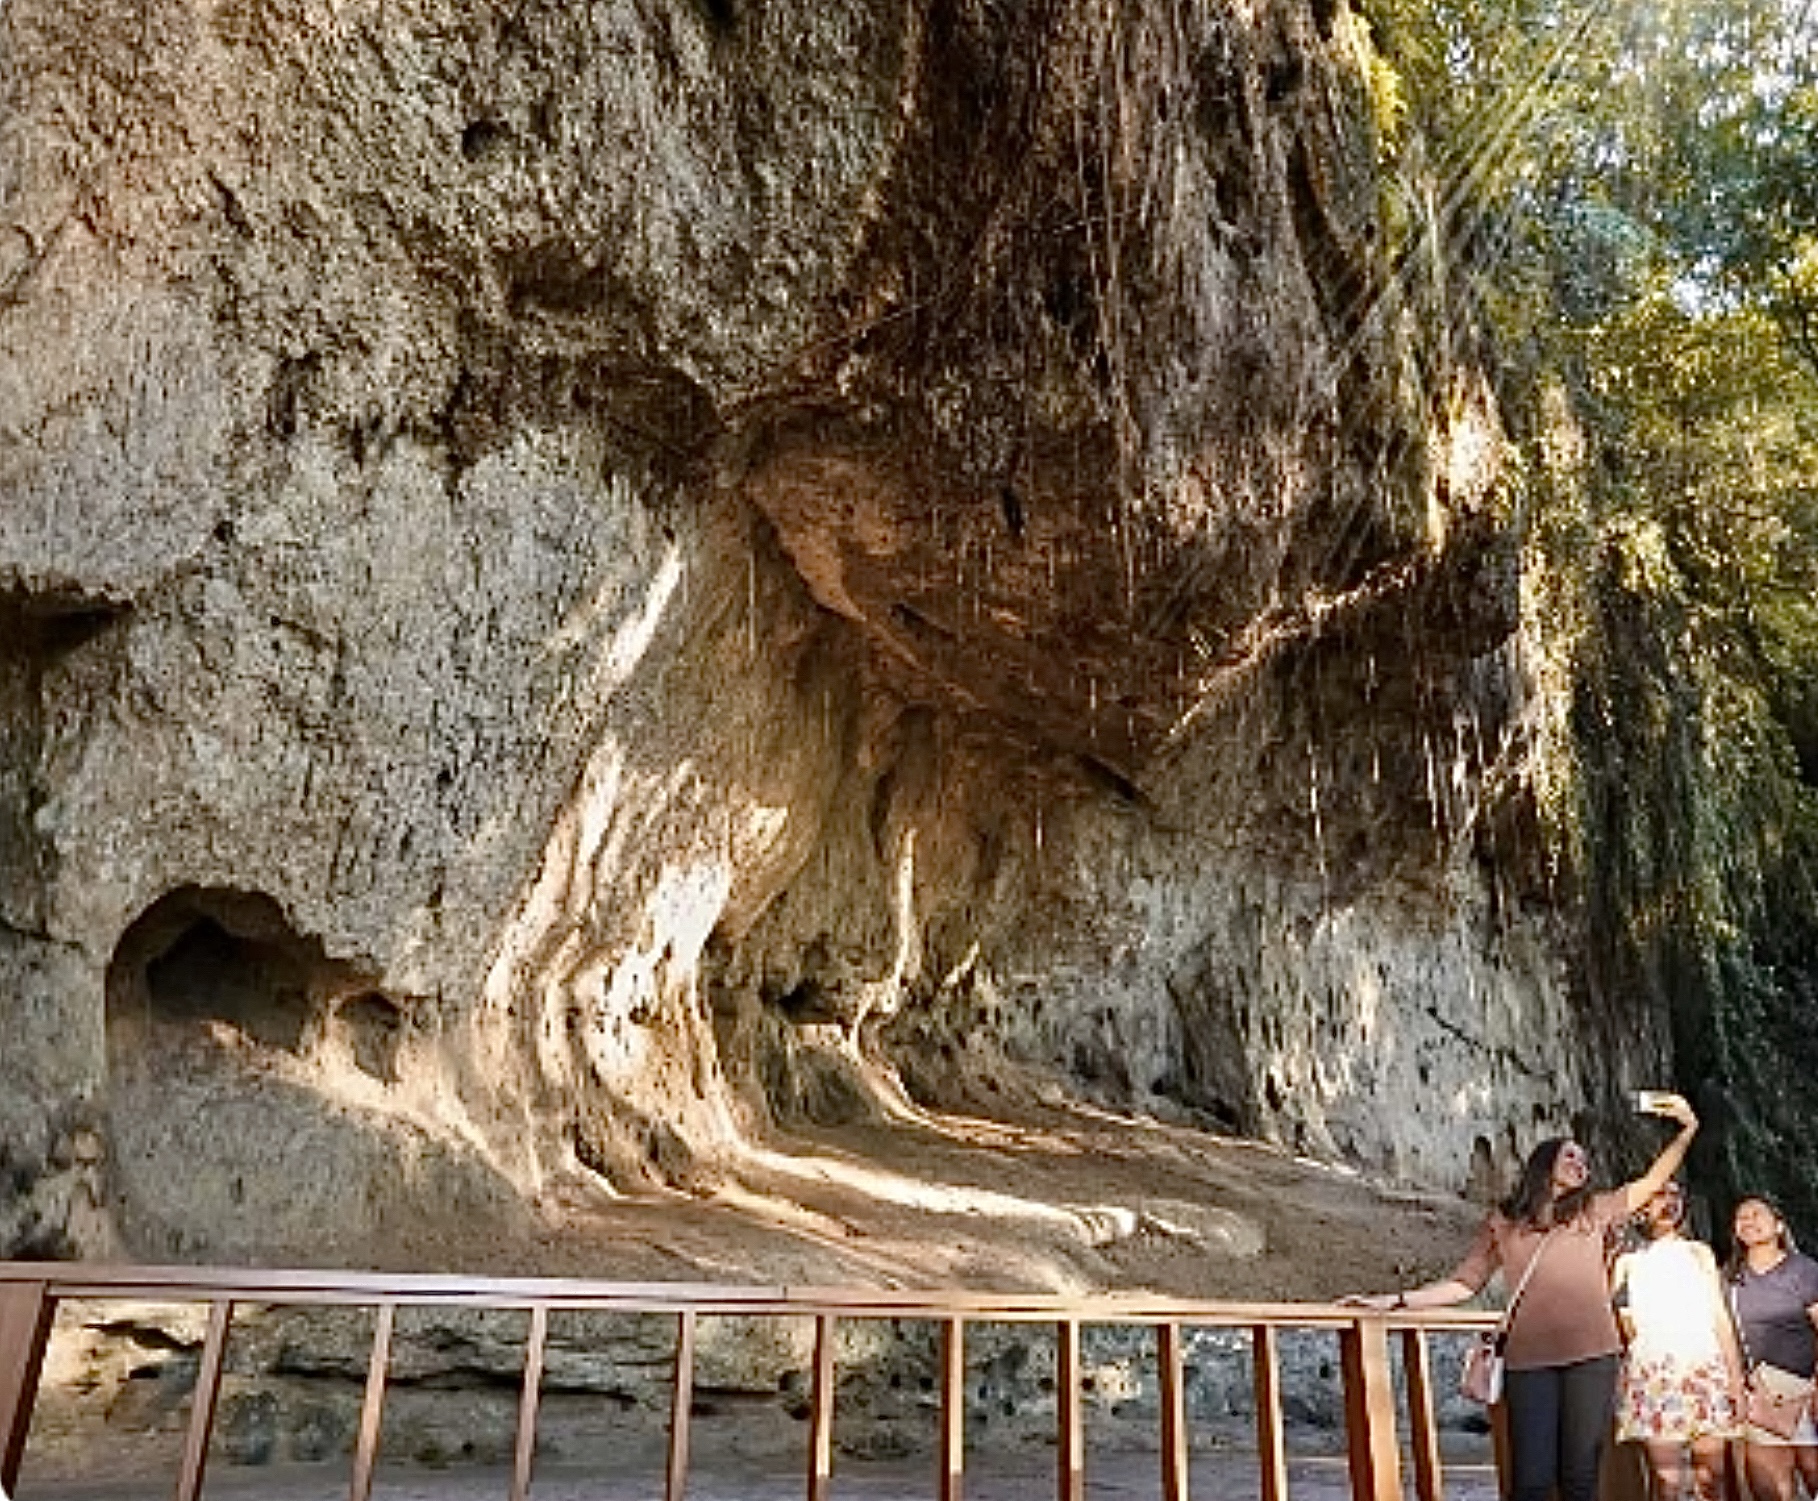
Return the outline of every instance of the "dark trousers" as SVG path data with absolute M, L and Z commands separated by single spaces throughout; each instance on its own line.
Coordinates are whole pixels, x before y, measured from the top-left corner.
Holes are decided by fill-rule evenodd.
M 1509 1436 L 1509 1501 L 1548 1501 L 1556 1491 L 1560 1501 L 1597 1501 L 1601 1456 L 1610 1431 L 1619 1356 L 1612 1354 L 1566 1365 L 1505 1372 L 1504 1394 Z

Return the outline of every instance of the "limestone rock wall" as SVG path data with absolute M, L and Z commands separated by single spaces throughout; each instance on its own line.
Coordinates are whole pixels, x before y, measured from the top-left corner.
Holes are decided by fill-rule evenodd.
M 1519 588 L 1496 507 L 1496 413 L 1470 352 L 1431 339 L 1444 269 L 1388 256 L 1357 22 L 1325 0 L 816 1 L 14 0 L 0 14 L 0 1143 L 0 1247 L 20 1253 L 424 1261 L 578 1194 L 711 1186 L 771 1123 L 863 1106 L 825 1088 L 858 1050 L 889 1059 L 913 1095 L 974 1105 L 1030 1073 L 1112 1104 L 1168 1111 L 1449 1187 L 1496 1170 L 1607 1084 L 1578 1071 L 1585 1006 L 1529 806 Z M 1647 1073 L 1665 1044 L 1639 1017 L 1627 1062 Z

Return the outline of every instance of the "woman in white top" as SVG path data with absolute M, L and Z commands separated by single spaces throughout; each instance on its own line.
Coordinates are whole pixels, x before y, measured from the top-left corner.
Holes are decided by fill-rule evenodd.
M 1727 1440 L 1741 1435 L 1744 1369 L 1714 1253 L 1709 1246 L 1681 1234 L 1685 1208 L 1683 1188 L 1671 1181 L 1649 1200 L 1638 1216 L 1649 1243 L 1616 1259 L 1612 1272 L 1612 1290 L 1622 1309 L 1628 1340 L 1618 1385 L 1616 1437 L 1644 1446 L 1657 1498 L 1678 1498 L 1685 1487 L 1688 1453 L 1693 1491 L 1698 1501 L 1717 1501 L 1722 1494 Z

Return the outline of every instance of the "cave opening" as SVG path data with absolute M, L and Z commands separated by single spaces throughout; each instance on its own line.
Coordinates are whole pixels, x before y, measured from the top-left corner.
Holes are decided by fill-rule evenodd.
M 411 1019 L 397 999 L 378 990 L 363 967 L 329 954 L 322 940 L 300 929 L 277 899 L 256 890 L 187 886 L 167 892 L 145 908 L 117 942 L 106 977 L 106 1195 L 122 1243 L 133 1255 L 156 1260 L 235 1259 L 253 1252 L 317 1258 L 384 1232 L 385 1215 L 400 1201 L 399 1145 L 370 1086 L 397 1086 Z
M 198 918 L 168 949 L 145 966 L 144 987 L 150 1013 L 157 1019 L 184 1022 L 218 1018 L 263 1045 L 295 1051 L 300 1047 L 309 1010 L 307 972 L 283 946 L 235 935 L 207 916 Z
M 297 933 L 280 905 L 266 894 L 228 889 L 184 887 L 161 896 L 122 934 L 107 975 L 110 1049 L 115 1065 L 132 1064 L 125 1051 L 182 1036 L 219 1038 L 223 1030 L 259 1047 L 296 1053 L 304 1047 L 318 995 L 347 987 L 346 966 L 328 957 L 319 942 Z

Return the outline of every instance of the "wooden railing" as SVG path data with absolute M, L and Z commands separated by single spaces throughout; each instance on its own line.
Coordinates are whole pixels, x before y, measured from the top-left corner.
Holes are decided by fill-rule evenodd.
M 664 1501 L 683 1501 L 687 1478 L 697 1320 L 714 1315 L 810 1318 L 814 1326 L 805 1497 L 825 1501 L 832 1491 L 836 1327 L 841 1320 L 925 1320 L 940 1328 L 937 1497 L 961 1501 L 965 1475 L 964 1386 L 966 1330 L 970 1323 L 1039 1322 L 1053 1325 L 1056 1339 L 1057 1495 L 1060 1501 L 1083 1501 L 1086 1486 L 1080 1332 L 1090 1326 L 1151 1326 L 1156 1333 L 1161 1491 L 1164 1501 L 1189 1501 L 1183 1331 L 1197 1326 L 1247 1330 L 1251 1343 L 1261 1501 L 1287 1501 L 1288 1479 L 1278 1343 L 1282 1330 L 1327 1330 L 1338 1337 L 1351 1491 L 1356 1501 L 1403 1501 L 1402 1416 L 1417 1501 L 1441 1501 L 1444 1496 L 1428 1332 L 1490 1327 L 1494 1315 L 1479 1312 L 1369 1313 L 1327 1304 L 1221 1303 L 1126 1295 L 1092 1297 L 488 1278 L 316 1271 L 0 1263 L 0 1488 L 10 1493 L 16 1484 L 57 1304 L 67 1299 L 204 1303 L 209 1313 L 175 1493 L 176 1501 L 200 1496 L 231 1323 L 238 1305 L 361 1305 L 375 1308 L 374 1332 L 353 1458 L 350 1501 L 368 1501 L 377 1457 L 397 1309 L 432 1305 L 523 1310 L 528 1316 L 510 1497 L 522 1501 L 529 1495 L 545 1349 L 551 1312 L 582 1309 L 665 1315 L 676 1321 Z M 1406 1409 L 1399 1413 L 1392 1374 L 1391 1339 L 1400 1341 Z

